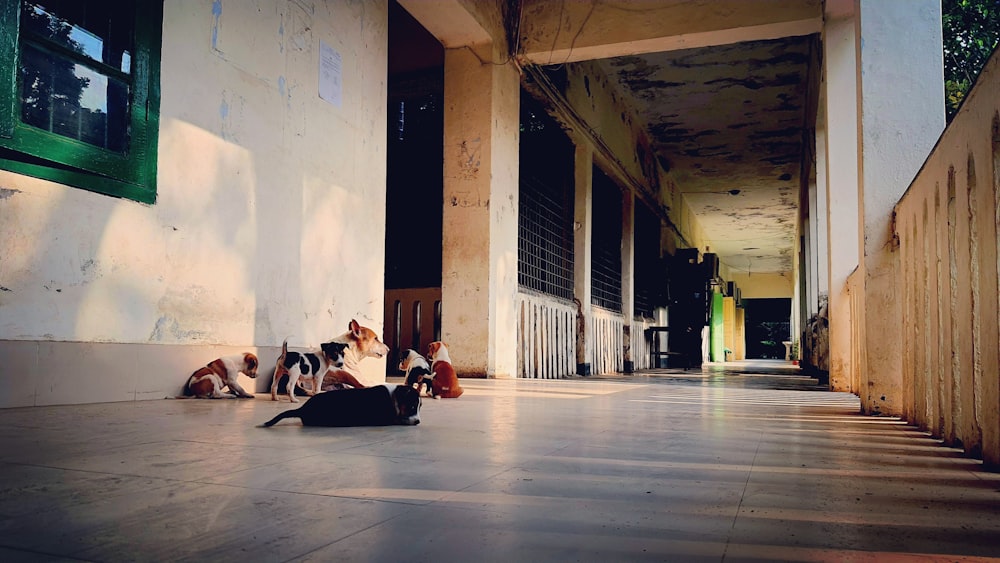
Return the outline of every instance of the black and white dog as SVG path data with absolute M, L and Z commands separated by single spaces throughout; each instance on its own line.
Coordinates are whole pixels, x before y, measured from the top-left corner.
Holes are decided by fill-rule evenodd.
M 299 418 L 304 426 L 319 426 L 336 427 L 359 426 L 414 425 L 420 424 L 419 413 L 421 402 L 419 394 L 414 388 L 404 385 L 384 384 L 360 389 L 346 389 L 337 391 L 320 393 L 311 397 L 299 408 L 283 412 L 263 424 L 262 427 L 269 427 L 286 418 Z
M 398 369 L 406 373 L 405 381 L 405 385 L 416 388 L 419 393 L 423 385 L 428 396 L 432 396 L 432 383 L 434 375 L 429 364 L 426 359 L 413 349 L 407 349 L 401 353 Z
M 337 342 L 329 342 L 321 344 L 320 350 L 302 353 L 287 350 L 287 339 L 283 344 L 281 354 L 277 360 L 271 387 L 271 400 L 277 401 L 277 392 L 282 376 L 288 375 L 286 386 L 290 402 L 299 402 L 295 395 L 296 388 L 301 387 L 300 378 L 311 379 L 312 383 L 310 389 L 305 392 L 309 395 L 315 395 L 321 390 L 324 377 L 328 370 L 342 367 L 344 363 L 344 352 L 349 344 Z

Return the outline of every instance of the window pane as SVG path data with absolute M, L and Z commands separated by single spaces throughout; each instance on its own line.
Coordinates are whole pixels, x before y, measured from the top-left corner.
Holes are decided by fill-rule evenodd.
M 22 2 L 21 27 L 36 39 L 43 39 L 59 45 L 94 61 L 106 64 L 125 73 L 130 73 L 132 42 L 131 28 L 134 15 L 132 2 L 111 1 L 51 0 Z
M 24 44 L 21 55 L 21 118 L 24 123 L 64 136 L 122 153 L 127 145 L 127 123 L 129 92 L 128 85 L 61 56 L 47 53 Z

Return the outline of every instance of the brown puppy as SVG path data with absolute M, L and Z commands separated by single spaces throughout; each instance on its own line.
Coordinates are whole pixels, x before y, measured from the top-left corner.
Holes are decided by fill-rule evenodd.
M 205 398 L 254 398 L 254 396 L 243 389 L 236 380 L 241 372 L 251 378 L 256 378 L 258 363 L 257 356 L 251 353 L 244 353 L 221 357 L 194 372 L 189 378 L 184 389 L 184 395 L 188 397 Z M 222 393 L 222 389 L 227 386 L 233 394 Z
M 355 388 L 362 388 L 367 387 L 358 380 L 363 375 L 360 369 L 360 362 L 369 357 L 382 358 L 389 352 L 389 348 L 379 340 L 378 336 L 372 329 L 359 325 L 356 320 L 352 319 L 349 324 L 349 331 L 333 339 L 330 341 L 348 345 L 344 352 L 344 362 L 342 367 L 329 369 L 325 374 L 323 385 L 324 390 L 338 383 L 350 385 Z
M 460 384 L 451 362 L 447 347 L 443 342 L 437 341 L 428 344 L 428 356 L 431 361 L 431 371 L 435 374 L 432 383 L 432 392 L 434 397 L 457 398 L 462 395 L 464 391 Z

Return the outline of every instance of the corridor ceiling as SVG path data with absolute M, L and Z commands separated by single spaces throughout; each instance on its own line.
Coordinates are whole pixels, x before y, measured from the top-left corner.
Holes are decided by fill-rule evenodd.
M 660 164 L 670 172 L 690 209 L 696 214 L 709 248 L 734 272 L 769 273 L 790 272 L 796 244 L 795 228 L 799 211 L 801 176 L 812 172 L 812 133 L 818 83 L 818 35 L 823 21 L 823 0 L 521 0 L 517 52 L 522 63 L 547 67 L 593 61 L 631 102 L 636 117 L 643 123 Z M 447 21 L 428 12 L 445 10 L 462 20 L 463 0 L 399 0 L 446 47 L 471 43 L 469 21 Z
M 688 205 L 698 217 L 712 248 L 724 263 L 736 271 L 769 272 L 790 271 L 798 208 L 801 163 L 807 154 L 804 136 L 809 126 L 806 112 L 810 54 L 814 41 L 811 36 L 804 36 L 603 59 L 600 66 L 628 92 L 664 169 L 670 171 Z

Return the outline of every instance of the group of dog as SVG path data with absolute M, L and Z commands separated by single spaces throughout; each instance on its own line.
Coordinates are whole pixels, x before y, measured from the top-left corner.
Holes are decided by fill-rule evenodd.
M 390 351 L 375 332 L 351 319 L 347 332 L 309 352 L 288 351 L 286 339 L 276 363 L 271 388 L 271 399 L 277 402 L 280 383 L 284 382 L 290 402 L 297 403 L 296 390 L 300 389 L 310 398 L 299 408 L 283 412 L 261 426 L 269 427 L 285 418 L 300 418 L 304 426 L 372 426 L 398 424 L 419 425 L 419 410 L 421 403 L 421 387 L 425 388 L 426 395 L 435 398 L 458 398 L 464 391 L 459 383 L 446 346 L 441 342 L 432 342 L 428 349 L 429 361 L 414 350 L 408 349 L 401 353 L 399 368 L 407 374 L 403 385 L 385 383 L 367 388 L 359 381 L 361 360 L 369 357 L 382 358 Z M 221 357 L 194 372 L 184 386 L 184 396 L 202 398 L 255 398 L 240 386 L 237 378 L 240 373 L 256 379 L 259 362 L 257 356 L 250 352 Z M 222 392 L 227 386 L 231 394 Z

